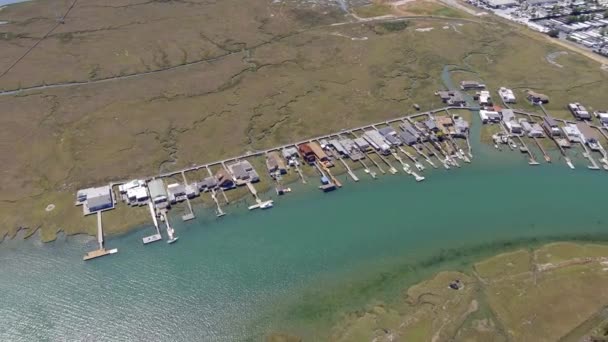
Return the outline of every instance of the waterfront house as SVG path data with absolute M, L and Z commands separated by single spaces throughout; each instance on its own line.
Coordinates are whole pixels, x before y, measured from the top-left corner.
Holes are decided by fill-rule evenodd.
M 561 134 L 561 130 L 558 125 L 556 120 L 551 117 L 543 117 L 543 127 L 548 135 L 551 136 L 560 136 Z
M 516 121 L 516 118 L 513 110 L 511 109 L 506 108 L 501 110 L 502 120 L 506 123 L 510 121 Z
M 169 202 L 172 204 L 183 201 L 186 199 L 186 189 L 184 185 L 182 184 L 176 183 L 172 183 L 167 186 L 167 191 Z
M 447 104 L 451 106 L 461 106 L 465 104 L 466 104 L 466 102 L 464 98 L 460 92 L 458 91 L 439 91 L 435 94 L 437 95 L 441 98 L 442 102 Z
M 248 182 L 255 183 L 259 181 L 259 176 L 249 161 L 243 160 L 236 163 L 229 165 L 228 168 L 233 175 L 236 181 L 237 185 L 242 185 Z
M 390 154 L 390 146 L 378 131 L 374 130 L 364 131 L 363 138 L 368 141 L 371 146 L 379 152 L 384 155 Z
M 202 191 L 208 191 L 212 189 L 214 189 L 218 186 L 218 182 L 216 177 L 212 176 L 210 176 L 205 178 L 200 182 L 198 184 L 199 190 Z
M 469 132 L 469 123 L 461 117 L 456 117 L 454 120 L 454 127 L 455 131 L 454 132 L 454 136 L 463 138 L 467 136 Z
M 576 125 L 572 124 L 567 124 L 567 125 L 562 128 L 562 129 L 567 140 L 572 143 L 577 143 L 582 142 L 581 134 Z
M 313 141 L 308 144 L 313 153 L 315 158 L 323 165 L 326 167 L 332 167 L 333 165 L 330 160 L 328 156 L 323 149 L 318 143 Z
M 578 103 L 572 103 L 568 104 L 568 108 L 574 117 L 578 120 L 584 120 L 588 121 L 591 120 L 591 116 L 584 106 L 577 102 Z
M 281 152 L 285 160 L 297 159 L 299 157 L 298 150 L 297 148 L 292 146 L 293 147 L 287 147 L 283 149 L 282 150 Z
M 507 122 L 506 121 L 505 125 L 509 131 L 511 133 L 515 135 L 519 135 L 523 134 L 523 128 L 521 124 L 514 120 L 512 120 Z
M 401 129 L 402 130 L 409 133 L 409 134 L 413 136 L 417 139 L 419 139 L 420 134 L 418 130 L 408 122 L 403 122 L 405 123 L 401 123 L 399 126 Z
M 340 156 L 344 156 L 348 155 L 348 152 L 344 146 L 336 139 L 332 139 L 327 143 L 337 151 Z
M 227 170 L 226 170 L 222 167 L 216 172 L 215 177 L 217 181 L 217 186 L 225 190 L 232 189 L 236 187 L 235 183 L 232 177 Z
M 478 93 L 478 100 L 480 105 L 483 106 L 492 106 L 492 101 L 491 96 L 489 91 L 483 90 Z
M 163 208 L 168 206 L 168 196 L 166 188 L 162 179 L 154 179 L 148 182 L 148 186 L 150 197 L 154 205 L 158 208 Z
M 280 174 L 286 174 L 287 172 L 286 166 L 283 159 L 282 159 L 277 151 L 272 151 L 267 154 L 266 159 L 266 165 L 269 172 L 270 173 L 274 173 L 278 172 Z
M 526 94 L 526 98 L 533 104 L 544 104 L 549 103 L 549 97 L 546 95 L 532 91 L 533 90 L 527 90 Z
M 501 114 L 495 111 L 481 110 L 480 109 L 479 114 L 480 118 L 483 124 L 492 123 L 496 123 L 500 122 L 501 118 Z
M 528 136 L 531 137 L 538 138 L 542 138 L 545 136 L 544 131 L 540 124 L 538 123 L 533 123 L 529 132 L 528 131 Z
M 298 146 L 298 149 L 303 158 L 307 163 L 312 164 L 314 163 L 315 159 L 315 155 L 308 143 L 305 143 Z
M 128 189 L 124 195 L 127 201 L 130 205 L 141 205 L 148 201 L 149 197 L 147 188 L 143 185 L 139 186 Z
M 599 151 L 601 147 L 599 142 L 600 138 L 599 134 L 596 129 L 592 128 L 589 124 L 582 122 L 576 124 L 581 136 L 582 142 L 588 145 L 591 149 L 595 151 Z
M 604 127 L 608 127 L 608 112 L 604 111 L 596 111 L 594 113 Z
M 364 152 L 368 152 L 371 148 L 370 144 L 364 139 L 362 138 L 355 138 L 354 141 L 355 145 L 357 146 L 360 151 Z
M 189 199 L 192 199 L 199 196 L 200 194 L 199 187 L 197 183 L 195 182 L 196 183 L 189 184 L 185 186 L 186 197 Z
M 485 89 L 485 84 L 475 81 L 461 81 L 460 84 L 461 89 L 464 90 L 474 90 Z
M 501 87 L 498 91 L 498 93 L 504 103 L 516 103 L 516 98 L 512 90 L 504 87 Z
M 346 155 L 352 160 L 355 161 L 360 160 L 365 158 L 365 156 L 359 149 L 355 143 L 352 139 L 351 139 L 346 138 L 339 141 L 346 151 Z
M 424 121 L 424 126 L 426 126 L 427 130 L 431 132 L 438 132 L 439 130 L 439 128 L 436 123 L 433 119 L 428 119 Z
M 411 146 L 417 143 L 418 141 L 419 140 L 408 131 L 403 131 L 399 133 L 400 140 L 405 144 Z

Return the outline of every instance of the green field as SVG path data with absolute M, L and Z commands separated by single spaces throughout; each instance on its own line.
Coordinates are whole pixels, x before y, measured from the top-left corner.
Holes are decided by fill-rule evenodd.
M 552 97 L 547 109 L 559 113 L 569 101 L 579 101 L 592 108 L 608 108 L 608 75 L 597 63 L 573 52 L 558 58 L 562 69 L 546 61 L 546 55 L 564 48 L 549 44 L 544 37 L 488 17 L 427 18 L 428 13 L 421 10 L 419 19 L 360 22 L 335 8 L 306 8 L 257 0 L 244 2 L 228 0 L 219 2 L 153 2 L 123 6 L 102 6 L 84 1 L 74 8 L 64 23 L 0 79 L 0 89 L 94 81 L 87 85 L 33 90 L 0 98 L 4 114 L 0 120 L 1 143 L 0 158 L 5 170 L 0 185 L 0 235 L 14 236 L 20 227 L 30 234 L 39 229 L 44 240 L 52 240 L 59 230 L 70 234 L 94 232 L 94 228 L 73 204 L 75 190 L 113 180 L 150 176 L 163 171 L 215 160 L 308 137 L 390 118 L 412 111 L 415 103 L 423 110 L 443 106 L 433 92 L 442 88 L 441 71 L 448 64 L 467 71 L 452 74 L 455 81 L 473 77 L 486 82 L 494 94 L 498 86 L 512 87 L 521 98 L 525 89 L 534 89 Z M 6 39 L 0 40 L 0 70 L 8 68 L 36 38 L 42 38 L 53 20 L 46 18 L 45 2 L 30 2 L 9 7 L 0 12 L 0 20 L 11 18 L 0 30 Z M 107 216 L 109 232 L 122 232 L 145 219 L 145 215 L 121 207 Z M 425 4 L 431 15 L 454 16 L 449 8 Z M 229 195 L 232 201 L 243 194 L 237 191 Z M 50 204 L 56 205 L 52 213 L 43 210 Z M 374 16 L 381 6 L 356 11 L 372 10 Z

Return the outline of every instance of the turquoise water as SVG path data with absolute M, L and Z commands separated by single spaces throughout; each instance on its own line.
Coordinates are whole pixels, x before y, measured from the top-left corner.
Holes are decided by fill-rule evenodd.
M 222 341 L 261 340 L 268 331 L 283 330 L 320 340 L 335 318 L 375 300 L 391 301 L 401 289 L 441 269 L 461 267 L 468 262 L 510 247 L 563 239 L 605 240 L 607 229 L 601 205 L 604 201 L 606 173 L 579 168 L 573 172 L 554 154 L 555 164 L 529 167 L 525 158 L 517 152 L 497 152 L 479 144 L 479 121 L 473 127 L 474 162 L 460 169 L 425 171 L 426 181 L 418 184 L 404 174 L 382 176 L 376 182 L 361 172 L 358 185 L 343 176 L 344 188 L 329 194 L 319 193 L 314 186 L 294 186 L 295 192 L 275 200 L 275 209 L 248 213 L 244 204 L 226 208 L 231 214 L 217 220 L 209 210 L 199 210 L 196 221 L 184 223 L 174 220 L 179 242 L 173 245 L 159 243 L 143 247 L 140 239 L 152 231 L 150 225 L 107 241 L 107 246 L 119 250 L 118 254 L 86 263 L 81 260 L 83 254 L 96 246 L 93 238 L 82 236 L 59 239 L 53 243 L 41 244 L 36 239 L 3 241 L 0 245 L 0 291 L 2 295 L 0 341 L 53 341 L 58 340 L 129 341 Z
M 444 249 L 464 251 L 477 245 L 526 238 L 566 238 L 606 232 L 605 218 L 598 206 L 604 199 L 605 173 L 582 169 L 570 170 L 563 164 L 529 167 L 518 153 L 479 152 L 472 165 L 456 170 L 433 170 L 424 183 L 417 183 L 404 175 L 385 176 L 374 182 L 361 172 L 362 181 L 355 185 L 347 180 L 344 189 L 328 194 L 301 189 L 277 200 L 275 209 L 251 213 L 235 207 L 221 221 L 201 212 L 196 223 L 175 224 L 180 240 L 174 245 L 159 243 L 143 247 L 140 238 L 151 231 L 150 227 L 108 240 L 108 246 L 119 248 L 119 254 L 86 263 L 80 261 L 84 252 L 94 246 L 94 239 L 78 236 L 43 245 L 35 241 L 5 241 L 0 246 L 0 289 L 3 299 L 0 309 L 0 341 L 60 340 L 135 340 L 214 341 L 256 339 L 265 331 L 282 328 L 305 331 L 306 326 L 384 294 L 385 286 L 379 283 L 364 291 L 357 288 L 376 278 L 378 273 L 398 269 L 399 265 L 423 262 Z

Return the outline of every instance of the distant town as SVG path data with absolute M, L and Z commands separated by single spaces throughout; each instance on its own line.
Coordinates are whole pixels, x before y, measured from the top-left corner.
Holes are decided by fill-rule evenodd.
M 499 16 L 525 25 L 537 31 L 547 34 L 556 39 L 567 40 L 601 55 L 608 56 L 608 0 L 581 0 L 577 1 L 543 0 L 468 0 L 468 3 L 480 8 L 490 11 Z

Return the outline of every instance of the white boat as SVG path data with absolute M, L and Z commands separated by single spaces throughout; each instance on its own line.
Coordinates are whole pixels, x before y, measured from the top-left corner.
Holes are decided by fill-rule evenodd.
M 167 243 L 170 244 L 171 244 L 175 242 L 179 239 L 179 237 L 175 237 L 173 238 L 168 240 Z
M 262 209 L 268 209 L 273 207 L 273 201 L 271 200 L 267 201 L 266 201 L 262 203 L 261 203 L 259 207 Z

